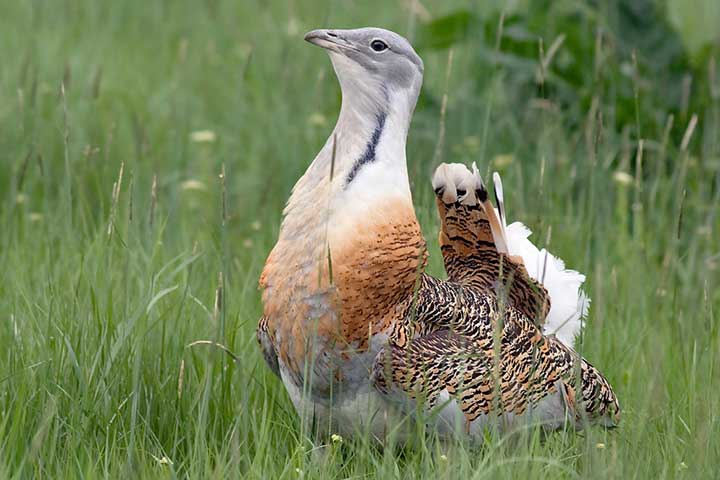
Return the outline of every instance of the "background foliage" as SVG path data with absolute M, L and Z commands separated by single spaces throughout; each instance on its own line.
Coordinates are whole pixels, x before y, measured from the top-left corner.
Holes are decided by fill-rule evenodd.
M 533 478 L 558 477 L 713 478 L 720 462 L 719 375 L 718 210 L 720 203 L 720 81 L 718 77 L 720 8 L 713 0 L 443 2 L 272 1 L 2 1 L 0 32 L 0 478 L 47 477 L 364 477 Z M 410 135 L 408 156 L 417 211 L 432 249 L 431 273 L 444 274 L 435 242 L 437 227 L 428 176 L 439 161 L 477 161 L 482 171 L 500 170 L 505 181 L 510 215 L 533 228 L 536 240 L 588 275 L 587 288 L 594 301 L 581 350 L 613 382 L 625 411 L 620 428 L 489 439 L 484 445 L 442 444 L 420 435 L 416 445 L 380 450 L 362 439 L 335 444 L 326 455 L 314 456 L 281 385 L 264 366 L 253 336 L 260 305 L 255 281 L 277 234 L 283 201 L 330 131 L 340 103 L 339 90 L 325 54 L 301 42 L 303 32 L 322 26 L 350 27 L 363 25 L 390 27 L 411 39 L 426 62 L 426 81 Z M 233 361 L 221 348 L 196 341 L 218 342 L 237 355 Z

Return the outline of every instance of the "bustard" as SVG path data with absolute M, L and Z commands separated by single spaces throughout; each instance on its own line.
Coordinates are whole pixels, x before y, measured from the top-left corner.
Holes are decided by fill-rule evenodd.
M 405 38 L 379 27 L 348 30 L 313 30 L 304 39 L 328 51 L 342 90 L 342 103 L 336 126 L 316 158 L 295 185 L 285 210 L 278 241 L 268 258 L 260 280 L 264 309 L 257 335 L 268 365 L 279 375 L 300 415 L 308 415 L 334 432 L 350 435 L 360 427 L 380 438 L 388 432 L 388 422 L 423 411 L 439 434 L 463 432 L 476 436 L 486 427 L 508 428 L 521 422 L 539 422 L 549 428 L 594 423 L 612 425 L 619 420 L 619 404 L 606 378 L 571 348 L 588 304 L 579 287 L 585 278 L 527 240 L 529 231 L 521 224 L 506 225 L 500 177 L 494 176 L 495 207 L 478 172 L 459 164 L 439 165 L 432 179 L 441 225 L 440 242 L 448 279 L 441 280 L 425 274 L 426 245 L 414 212 L 406 165 L 406 137 L 423 79 L 423 62 Z

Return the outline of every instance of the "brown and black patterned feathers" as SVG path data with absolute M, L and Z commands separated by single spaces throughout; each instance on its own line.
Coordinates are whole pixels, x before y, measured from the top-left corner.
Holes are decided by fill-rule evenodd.
M 544 336 L 541 327 L 550 306 L 549 295 L 542 285 L 529 276 L 520 258 L 508 255 L 503 231 L 504 221 L 493 208 L 480 176 L 461 165 L 453 164 L 440 166 L 433 179 L 441 222 L 440 243 L 449 279 L 444 281 L 423 275 L 413 303 L 407 306 L 405 316 L 393 326 L 388 345 L 376 358 L 373 379 L 377 389 L 385 393 L 402 392 L 409 397 L 423 402 L 428 409 L 436 408 L 441 397 L 455 400 L 469 427 L 478 419 L 492 415 L 510 415 L 516 417 L 546 408 L 539 419 L 559 425 L 558 411 L 547 413 L 548 407 L 539 407 L 555 398 L 562 415 L 580 425 L 586 421 L 611 425 L 619 419 L 619 405 L 610 385 L 601 374 L 570 347 L 553 336 Z
M 547 337 L 522 313 L 510 306 L 501 307 L 493 295 L 481 292 L 477 287 L 423 276 L 413 317 L 406 319 L 402 329 L 397 329 L 388 346 L 377 357 L 374 372 L 374 381 L 377 388 L 385 393 L 397 388 L 413 399 L 423 399 L 427 408 L 435 408 L 443 390 L 456 400 L 468 423 L 472 423 L 482 415 L 507 414 L 521 415 L 550 395 L 562 390 L 566 411 L 580 423 L 582 419 L 597 420 L 607 424 L 617 420 L 619 407 L 610 386 L 598 371 L 571 349 L 553 337 Z
M 521 258 L 508 255 L 504 233 L 493 233 L 498 230 L 503 231 L 504 227 L 489 201 L 487 191 L 477 172 L 471 172 L 463 165 L 455 164 L 443 165 L 437 169 L 433 179 L 433 187 L 437 195 L 436 203 L 441 222 L 439 241 L 449 279 L 485 290 L 493 290 L 508 303 L 541 325 L 550 307 L 550 299 L 544 287 L 528 275 Z

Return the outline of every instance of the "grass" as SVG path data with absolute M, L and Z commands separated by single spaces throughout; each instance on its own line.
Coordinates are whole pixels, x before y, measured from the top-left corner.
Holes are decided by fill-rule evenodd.
M 433 18 L 468 7 L 479 16 L 480 27 L 466 31 L 468 40 L 454 44 L 452 71 L 447 81 L 448 49 L 423 49 L 427 78 L 410 137 L 408 156 L 416 207 L 431 248 L 430 272 L 442 275 L 430 178 L 434 160 L 478 162 L 482 169 L 503 172 L 509 215 L 530 225 L 539 241 L 588 275 L 587 288 L 594 302 L 580 349 L 613 382 L 625 412 L 619 429 L 527 434 L 523 439 L 491 438 L 481 447 L 420 440 L 413 446 L 380 450 L 364 440 L 346 440 L 323 457 L 313 456 L 281 384 L 264 365 L 253 334 L 261 309 L 256 280 L 277 234 L 284 200 L 330 131 L 339 105 L 339 92 L 327 58 L 301 41 L 302 32 L 319 26 L 382 25 L 423 40 L 424 12 L 409 13 L 403 2 L 379 6 L 358 2 L 105 2 L 6 2 L 0 21 L 0 159 L 0 477 L 299 478 L 393 477 L 496 478 L 713 478 L 720 467 L 720 365 L 718 209 L 720 205 L 720 87 L 713 73 L 719 56 L 717 46 L 680 73 L 695 83 L 643 72 L 628 45 L 613 33 L 623 8 L 558 3 L 511 15 L 496 48 L 500 8 L 460 1 L 426 4 Z M 510 56 L 520 25 L 533 31 L 534 58 Z M 437 148 L 443 94 L 447 94 L 443 144 Z M 583 42 L 596 49 L 586 56 L 567 56 Z M 560 33 L 571 32 L 552 58 L 547 58 Z M 218 347 L 197 341 L 218 342 L 237 355 L 234 361 Z M 665 98 L 680 98 L 678 107 L 659 108 Z M 537 36 L 543 37 L 543 64 L 537 59 Z M 575 67 L 577 88 L 563 83 Z M 630 100 L 630 116 L 621 115 Z

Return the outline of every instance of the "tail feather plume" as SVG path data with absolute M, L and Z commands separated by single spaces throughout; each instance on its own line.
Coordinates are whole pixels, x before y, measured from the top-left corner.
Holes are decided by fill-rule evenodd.
M 581 288 L 586 276 L 576 271 L 567 269 L 563 261 L 544 249 L 538 249 L 528 238 L 532 232 L 523 224 L 515 221 L 506 228 L 508 247 L 510 254 L 521 256 L 529 275 L 534 279 L 540 282 L 547 289 L 551 302 L 551 307 L 544 324 L 543 329 L 545 334 L 553 334 L 566 345 L 573 347 L 575 339 L 582 327 L 589 309 L 590 299 Z

